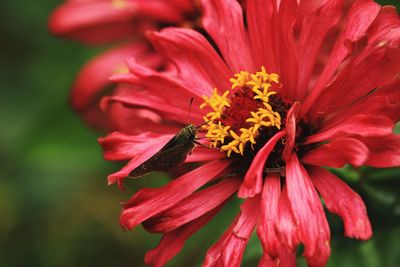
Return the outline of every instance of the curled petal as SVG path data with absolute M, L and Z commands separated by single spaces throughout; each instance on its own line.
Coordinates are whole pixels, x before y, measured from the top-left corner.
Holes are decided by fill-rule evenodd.
M 309 169 L 310 176 L 313 183 L 323 198 L 326 206 L 328 210 L 340 216 L 345 224 L 345 236 L 366 240 L 372 236 L 372 231 L 370 222 L 368 218 L 365 205 L 360 196 L 355 192 L 345 183 L 340 179 L 329 172 L 321 168 L 314 167 Z
M 252 197 L 257 194 L 261 192 L 262 188 L 262 177 L 264 169 L 264 165 L 269 155 L 274 148 L 277 142 L 285 135 L 285 131 L 281 131 L 276 134 L 262 147 L 253 160 L 251 165 L 247 172 L 243 182 L 237 195 L 242 198 Z
M 294 148 L 296 133 L 296 127 L 298 115 L 298 113 L 300 109 L 300 104 L 299 102 L 295 102 L 288 112 L 286 120 L 286 142 L 284 150 L 282 154 L 283 160 L 287 161 L 292 153 L 293 148 Z

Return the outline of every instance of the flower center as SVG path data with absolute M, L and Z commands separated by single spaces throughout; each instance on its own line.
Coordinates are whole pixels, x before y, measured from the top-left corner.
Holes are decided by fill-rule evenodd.
M 210 147 L 220 148 L 221 151 L 225 151 L 230 158 L 232 154 L 239 156 L 253 156 L 282 126 L 282 118 L 286 118 L 286 113 L 288 106 L 279 96 L 277 92 L 282 86 L 279 82 L 279 78 L 278 74 L 272 73 L 267 73 L 265 68 L 261 66 L 261 71 L 254 73 L 243 71 L 234 75 L 230 80 L 232 84 L 231 89 L 225 90 L 221 95 L 216 87 L 211 96 L 203 96 L 204 102 L 200 107 L 208 112 L 204 117 L 205 124 L 201 127 L 206 131 L 205 138 L 210 139 Z

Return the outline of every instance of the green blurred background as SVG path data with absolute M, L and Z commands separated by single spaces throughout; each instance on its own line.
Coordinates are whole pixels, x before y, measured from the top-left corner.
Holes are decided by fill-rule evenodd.
M 87 129 L 67 104 L 68 92 L 74 76 L 82 64 L 102 49 L 85 47 L 79 44 L 51 37 L 47 30 L 47 16 L 61 1 L 57 0 L 43 1 L 14 0 L 2 2 L 0 12 L 1 52 L 0 73 L 0 120 L 3 126 L 0 132 L 0 266 L 143 266 L 143 258 L 146 251 L 156 246 L 159 236 L 146 233 L 139 227 L 131 232 L 123 232 L 118 223 L 120 208 L 119 202 L 127 199 L 141 186 L 156 186 L 167 182 L 164 177 L 153 176 L 133 182 L 128 190 L 120 191 L 114 186 L 107 186 L 106 175 L 119 167 L 104 161 L 96 140 L 99 134 Z M 399 169 L 383 170 L 362 169 L 357 171 L 346 169 L 337 171 L 352 187 L 360 193 L 366 202 L 375 234 L 369 242 L 362 242 L 344 238 L 341 222 L 337 217 L 329 215 L 332 231 L 332 254 L 329 266 L 400 266 L 400 234 Z M 188 241 L 184 249 L 168 266 L 198 266 L 207 248 L 212 244 L 230 222 L 238 208 L 233 202 L 208 227 Z M 261 249 L 256 241 L 252 239 L 246 252 L 243 266 L 255 266 Z M 399 7 L 398 1 L 380 1 L 395 4 Z M 304 266 L 304 260 L 299 260 L 300 265 Z

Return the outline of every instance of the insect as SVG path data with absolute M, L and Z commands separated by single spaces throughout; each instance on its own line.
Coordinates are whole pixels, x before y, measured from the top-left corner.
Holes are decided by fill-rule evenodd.
M 198 128 L 192 124 L 189 124 L 184 127 L 163 147 L 154 155 L 129 173 L 129 177 L 138 177 L 154 171 L 167 171 L 174 167 L 175 167 L 182 163 L 195 147 L 195 144 L 199 144 L 196 140 Z

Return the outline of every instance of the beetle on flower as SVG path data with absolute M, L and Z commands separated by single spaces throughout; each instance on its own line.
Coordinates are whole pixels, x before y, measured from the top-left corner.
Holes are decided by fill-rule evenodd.
M 208 250 L 203 266 L 239 266 L 249 238 L 255 229 L 264 251 L 259 266 L 295 266 L 296 251 L 300 243 L 304 245 L 304 255 L 309 266 L 326 266 L 330 253 L 330 230 L 320 198 L 324 200 L 327 210 L 340 216 L 343 220 L 346 236 L 366 240 L 373 236 L 363 199 L 340 179 L 323 167 L 341 167 L 348 163 L 354 166 L 392 167 L 400 165 L 400 136 L 393 134 L 393 127 L 400 117 L 400 21 L 394 7 L 382 7 L 370 0 L 358 0 L 351 3 L 343 0 L 303 1 L 247 0 L 244 10 L 236 0 L 202 0 L 203 26 L 217 47 L 209 43 L 203 35 L 191 29 L 168 28 L 148 35 L 155 48 L 164 56 L 171 67 L 161 72 L 140 65 L 133 58 L 126 61 L 129 73 L 113 75 L 112 80 L 121 84 L 121 90 L 103 99 L 102 106 L 105 110 L 112 103 L 118 102 L 128 108 L 142 108 L 158 115 L 157 128 L 150 124 L 134 124 L 139 134 L 115 132 L 99 140 L 108 160 L 129 160 L 128 164 L 119 171 L 109 176 L 109 183 L 122 182 L 130 172 L 158 152 L 186 122 L 188 100 L 193 96 L 192 123 L 203 124 L 203 143 L 213 148 L 197 147 L 185 162 L 198 164 L 163 187 L 142 189 L 124 204 L 120 222 L 125 229 L 132 229 L 142 223 L 148 231 L 162 233 L 163 237 L 156 248 L 147 253 L 145 260 L 147 264 L 162 266 L 181 250 L 186 240 L 213 217 L 234 193 L 244 201 L 236 218 L 218 241 Z M 143 90 L 138 92 L 125 88 L 126 84 L 142 86 Z

